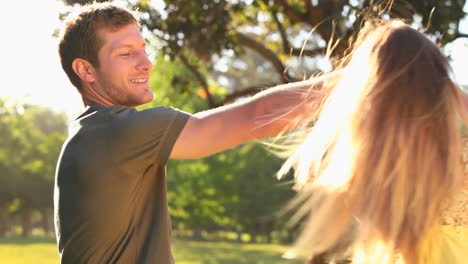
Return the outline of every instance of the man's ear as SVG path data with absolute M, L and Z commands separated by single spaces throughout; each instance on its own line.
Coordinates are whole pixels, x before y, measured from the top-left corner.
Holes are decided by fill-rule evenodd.
M 91 83 L 95 81 L 95 70 L 92 64 L 88 61 L 80 58 L 76 58 L 72 63 L 72 67 L 74 71 L 82 80 L 83 81 L 87 83 Z

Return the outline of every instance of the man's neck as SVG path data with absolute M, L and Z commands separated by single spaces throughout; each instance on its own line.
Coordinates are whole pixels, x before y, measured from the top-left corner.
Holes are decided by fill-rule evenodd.
M 96 103 L 105 106 L 110 106 L 115 105 L 115 103 L 102 96 L 93 89 L 88 87 L 89 88 L 85 88 L 82 94 L 82 99 L 85 106 L 87 106 L 91 104 L 92 103 Z

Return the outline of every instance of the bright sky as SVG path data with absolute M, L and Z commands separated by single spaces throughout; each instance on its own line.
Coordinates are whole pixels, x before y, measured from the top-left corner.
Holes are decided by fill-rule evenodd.
M 30 102 L 49 106 L 59 111 L 65 111 L 72 117 L 81 111 L 82 105 L 78 92 L 69 82 L 67 77 L 61 68 L 57 51 L 57 39 L 52 36 L 53 31 L 61 26 L 57 16 L 63 5 L 60 0 L 23 0 L 20 5 L 15 1 L 1 1 L 0 7 L 3 11 L 0 17 L 0 32 L 2 39 L 0 46 L 3 53 L 0 62 L 0 98 L 8 98 L 18 102 Z M 446 47 L 454 59 L 452 63 L 457 81 L 468 86 L 468 38 L 463 38 Z M 461 29 L 464 33 L 468 33 L 468 18 L 464 18 Z M 463 10 L 468 11 L 468 3 Z

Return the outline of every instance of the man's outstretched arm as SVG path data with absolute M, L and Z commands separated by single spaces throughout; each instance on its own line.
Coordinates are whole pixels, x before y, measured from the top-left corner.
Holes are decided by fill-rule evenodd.
M 310 117 L 321 99 L 319 93 L 323 78 L 321 78 L 280 85 L 259 93 L 243 101 L 202 112 L 197 113 L 190 117 L 186 125 L 179 136 L 169 158 L 176 159 L 192 159 L 205 157 L 249 141 L 277 135 L 298 125 L 301 121 Z M 316 95 L 310 92 L 310 88 L 317 91 Z

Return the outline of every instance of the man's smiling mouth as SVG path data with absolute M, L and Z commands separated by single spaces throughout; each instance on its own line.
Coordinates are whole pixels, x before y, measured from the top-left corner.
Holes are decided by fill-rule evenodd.
M 147 81 L 147 79 L 135 79 L 130 81 L 133 83 L 146 83 Z

